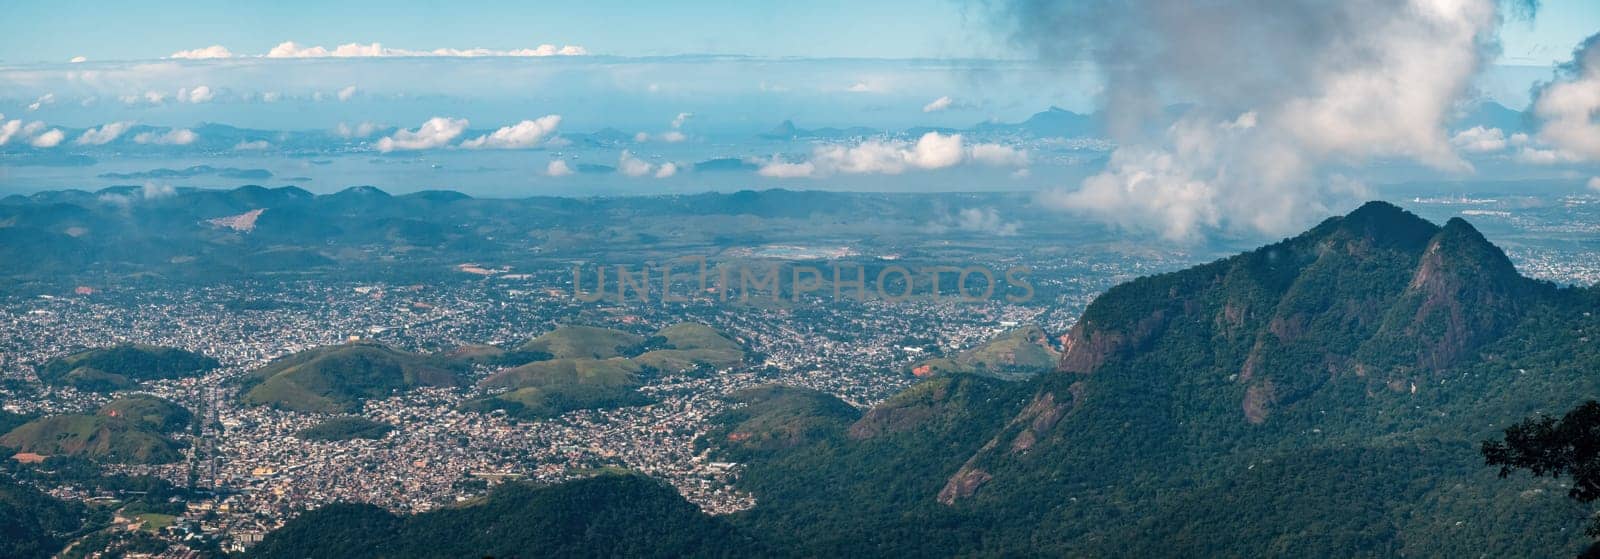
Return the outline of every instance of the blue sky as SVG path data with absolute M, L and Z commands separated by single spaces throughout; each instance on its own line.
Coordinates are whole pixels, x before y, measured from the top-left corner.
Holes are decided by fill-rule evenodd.
M 470 10 L 455 2 L 396 3 L 365 0 L 332 3 L 298 1 L 201 3 L 161 0 L 142 2 L 106 2 L 7 0 L 5 21 L 0 23 L 0 60 L 11 62 L 59 61 L 80 55 L 92 59 L 158 58 L 179 50 L 221 43 L 237 53 L 260 53 L 287 39 L 310 44 L 377 43 L 403 48 L 519 48 L 546 43 L 580 45 L 595 53 L 636 56 L 700 53 L 819 57 L 981 57 L 1005 55 L 969 7 L 952 0 L 912 0 L 773 2 L 706 0 L 687 2 L 646 2 L 611 0 L 576 2 L 518 2 L 495 0 L 472 2 Z
M 1287 199 L 1308 208 L 1385 181 L 1446 177 L 1585 179 L 1597 174 L 1600 140 L 1543 134 L 1526 119 L 1476 103 L 1489 98 L 1517 111 L 1528 108 L 1535 84 L 1557 79 L 1582 90 L 1600 80 L 1557 78 L 1551 68 L 1600 27 L 1600 0 L 1545 0 L 1536 19 L 1501 25 L 1502 55 L 1491 61 L 1477 58 L 1497 0 L 1395 0 L 1395 4 L 1228 0 L 1203 4 L 1214 21 L 1196 21 L 1183 2 L 1140 0 L 1091 5 L 1031 0 L 636 1 L 417 3 L 387 1 L 115 2 L 0 0 L 0 193 L 121 184 L 147 170 L 196 166 L 268 170 L 278 179 L 325 192 L 353 184 L 377 184 L 400 190 L 455 187 L 505 194 L 692 191 L 763 186 L 892 190 L 1052 189 L 1065 193 L 1092 181 L 1115 207 L 1085 209 L 1094 215 L 1146 215 L 1154 225 L 1182 221 L 1160 211 L 1194 205 L 1162 202 L 1162 188 L 1202 185 L 1208 206 L 1192 216 L 1249 214 L 1231 206 L 1262 209 L 1243 227 L 1285 232 L 1299 227 L 1259 200 Z M 1146 126 L 1145 136 L 1057 127 L 1035 134 L 992 124 L 1019 122 L 1053 107 L 1120 118 L 1156 116 L 1118 103 L 1152 92 L 1170 107 L 1188 106 L 1184 127 Z M 1348 16 L 1320 19 L 1333 33 L 1227 35 L 1325 9 Z M 1586 108 L 1568 106 L 1538 116 L 1586 135 Z M 1195 140 L 1171 135 L 1198 130 L 1220 149 L 1170 152 Z M 817 135 L 768 135 L 786 120 L 801 128 L 844 130 Z M 715 159 L 742 162 L 735 171 L 698 172 L 694 164 Z M 1138 66 L 1135 81 L 1101 79 L 1126 60 Z M 206 175 L 171 180 L 178 185 L 226 186 L 229 181 Z M 1254 169 L 1262 180 L 1209 176 L 1214 170 Z M 1286 157 L 1251 157 L 1263 146 L 1295 150 Z M 1241 92 L 1233 85 L 1241 74 L 1265 85 Z M 996 22 L 998 6 L 1011 7 L 1009 28 Z M 1266 168 L 1274 161 L 1304 162 L 1293 169 Z M 1152 44 L 1157 56 L 1124 56 Z M 1185 232 L 1221 226 L 1201 221 Z
M 596 0 L 581 2 L 523 2 L 488 0 L 472 2 L 468 10 L 459 2 L 401 2 L 366 0 L 335 2 L 292 0 L 211 3 L 164 0 L 134 2 L 8 0 L 0 26 L 0 60 L 9 63 L 55 62 L 81 56 L 94 60 L 152 59 L 180 50 L 222 44 L 236 53 L 261 54 L 282 41 L 327 45 L 380 42 L 387 46 L 416 49 L 485 47 L 499 49 L 531 47 L 541 44 L 581 45 L 593 53 L 636 56 L 706 53 L 769 56 L 895 58 L 1011 58 L 1023 55 L 994 33 L 975 2 L 952 0 L 816 0 L 797 2 L 718 0 L 659 2 Z M 1600 29 L 1600 2 L 1589 0 L 1543 0 L 1540 16 L 1532 23 L 1511 23 L 1504 29 L 1505 63 L 1540 64 L 1566 58 L 1575 44 Z

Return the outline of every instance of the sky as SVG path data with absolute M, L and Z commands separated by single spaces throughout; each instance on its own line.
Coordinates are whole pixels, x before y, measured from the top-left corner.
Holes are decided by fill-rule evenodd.
M 448 187 L 498 195 L 679 192 L 766 187 L 866 190 L 1032 190 L 1049 207 L 1184 242 L 1220 232 L 1286 233 L 1399 181 L 1554 180 L 1586 192 L 1600 185 L 1600 38 L 1600 0 L 1542 0 L 1533 19 L 1511 17 L 1531 0 L 919 0 L 472 2 L 339 1 L 123 2 L 0 0 L 0 193 L 131 184 L 226 187 L 266 177 L 324 192 L 367 183 L 398 191 Z M 1043 114 L 1043 126 L 1018 125 Z
M 346 2 L 250 1 L 216 3 L 172 1 L 110 2 L 7 0 L 5 21 L 0 23 L 0 60 L 15 63 L 62 61 L 79 55 L 93 60 L 158 58 L 179 50 L 222 44 L 237 53 L 262 53 L 283 41 L 316 44 L 377 43 L 406 48 L 519 48 L 541 44 L 580 45 L 597 54 L 640 56 L 713 53 L 759 56 L 903 58 L 926 57 L 988 57 L 1005 55 L 968 6 L 951 0 L 818 0 L 803 2 L 756 2 L 736 0 L 701 0 L 686 2 L 648 2 L 613 0 L 554 2 L 474 1 L 466 11 L 460 2 L 403 2 L 359 0 Z
M 327 45 L 376 42 L 406 49 L 473 48 L 512 49 L 546 44 L 582 46 L 592 53 L 631 56 L 691 54 L 732 54 L 768 57 L 942 58 L 1015 58 L 1029 55 L 994 32 L 979 3 L 954 0 L 812 0 L 801 2 L 772 2 L 743 0 L 531 2 L 488 0 L 470 2 L 470 11 L 459 2 L 404 2 L 365 0 L 336 2 L 296 0 L 217 2 L 150 0 L 138 2 L 63 0 L 6 0 L 5 17 L 0 19 L 0 63 L 58 62 L 81 56 L 91 60 L 155 59 L 177 51 L 221 44 L 236 53 L 263 53 L 283 41 Z M 1544 0 L 1534 23 L 1510 23 L 1503 32 L 1506 63 L 1543 65 L 1569 56 L 1574 45 L 1600 27 L 1600 2 L 1589 0 Z

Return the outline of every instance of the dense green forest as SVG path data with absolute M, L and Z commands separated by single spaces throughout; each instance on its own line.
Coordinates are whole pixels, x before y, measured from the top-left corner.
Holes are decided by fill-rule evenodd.
M 174 348 L 137 344 L 125 344 L 110 347 L 92 349 L 56 358 L 46 362 L 37 371 L 43 383 L 73 386 L 81 390 L 103 392 L 130 389 L 145 381 L 197 375 L 219 366 L 216 360 L 201 354 Z
M 251 550 L 251 557 L 310 559 L 477 557 L 513 558 L 522 557 L 750 557 L 766 551 L 721 519 L 707 516 L 659 481 L 633 474 L 605 474 L 545 488 L 519 482 L 503 485 L 481 500 L 462 506 L 402 518 L 370 505 L 334 504 L 304 514 L 273 533 Z
M 84 526 L 86 512 L 83 506 L 60 501 L 4 476 L 0 476 L 0 557 L 21 559 L 48 558 L 64 547 L 69 536 Z

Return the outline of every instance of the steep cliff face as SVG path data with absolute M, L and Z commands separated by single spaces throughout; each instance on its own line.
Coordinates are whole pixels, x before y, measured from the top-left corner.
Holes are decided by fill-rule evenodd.
M 1448 368 L 1470 358 L 1475 349 L 1500 336 L 1519 319 L 1530 295 L 1538 292 L 1538 284 L 1519 275 L 1506 255 L 1463 219 L 1453 218 L 1431 239 L 1402 296 L 1394 303 L 1370 352 L 1379 361 L 1388 352 L 1393 366 L 1435 371 Z

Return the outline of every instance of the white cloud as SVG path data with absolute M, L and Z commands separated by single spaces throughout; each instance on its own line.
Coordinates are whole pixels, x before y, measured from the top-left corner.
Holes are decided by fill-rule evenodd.
M 0 146 L 6 145 L 14 137 L 23 137 L 19 135 L 23 124 L 21 120 L 11 120 L 0 123 Z
M 634 177 L 643 176 L 650 173 L 652 169 L 652 165 L 646 161 L 636 158 L 627 150 L 623 150 L 619 156 L 618 171 L 627 176 Z
M 659 137 L 663 142 L 674 143 L 681 142 L 686 140 L 688 136 L 677 130 L 672 130 L 660 134 Z
M 553 177 L 560 177 L 574 174 L 573 169 L 563 160 L 557 159 L 549 162 L 546 167 L 546 175 Z
M 657 170 L 654 176 L 657 178 L 667 178 L 676 174 L 678 170 L 678 166 L 674 163 L 668 162 L 662 164 Z
M 873 93 L 885 91 L 884 89 L 879 85 L 863 81 L 854 83 L 846 88 L 846 91 L 854 93 Z
M 490 134 L 462 142 L 461 146 L 465 148 L 482 148 L 515 149 L 533 147 L 555 132 L 561 121 L 561 115 L 547 115 L 533 120 L 524 120 L 514 125 L 503 127 Z
M 925 105 L 921 110 L 925 113 L 929 113 L 943 111 L 950 108 L 953 103 L 952 97 L 946 96 L 942 96 Z
M 1012 147 L 988 143 L 966 146 L 961 134 L 947 135 L 929 131 L 913 143 L 901 140 L 867 140 L 853 146 L 832 145 L 815 148 L 808 161 L 788 162 L 775 157 L 762 163 L 757 172 L 763 176 L 778 178 L 822 177 L 840 173 L 847 174 L 900 174 L 909 170 L 929 170 L 946 168 L 968 162 L 1001 166 L 1018 166 L 1027 164 L 1026 154 Z
M 165 101 L 166 95 L 163 93 L 151 90 L 141 94 L 131 94 L 118 97 L 122 103 L 129 105 L 137 104 L 142 102 L 152 105 L 159 105 Z
M 759 175 L 772 178 L 804 178 L 813 176 L 816 172 L 816 166 L 809 161 L 795 162 L 784 161 L 775 156 L 761 164 L 757 171 Z
M 133 141 L 139 144 L 166 145 L 189 145 L 198 139 L 198 135 L 190 129 L 174 129 L 165 133 L 145 132 L 135 135 Z
M 1600 176 L 1595 176 L 1597 177 L 1592 177 L 1588 180 L 1587 185 L 1588 188 L 1597 192 L 1600 192 Z
M 30 141 L 30 145 L 37 148 L 51 148 L 60 144 L 65 135 L 63 131 L 59 129 L 52 129 L 36 136 Z
M 149 200 L 171 197 L 176 194 L 175 188 L 169 185 L 146 182 L 141 189 L 141 194 L 144 199 Z
M 54 103 L 55 97 L 53 93 L 46 93 L 35 100 L 34 102 L 27 106 L 27 110 L 32 111 L 37 111 L 43 106 Z
M 433 117 L 415 131 L 401 129 L 391 136 L 380 139 L 377 146 L 380 151 L 385 153 L 397 150 L 415 150 L 436 148 L 447 144 L 461 134 L 468 125 L 468 120 L 440 117 Z
M 176 98 L 181 102 L 196 104 L 209 102 L 214 99 L 215 94 L 209 86 L 203 85 L 192 88 L 179 88 Z
M 966 208 L 957 213 L 955 224 L 956 228 L 964 231 L 984 233 L 1000 236 L 1014 236 L 1020 228 L 1020 224 L 1016 222 L 1008 222 L 1002 219 L 997 210 L 993 208 Z
M 378 130 L 379 126 L 371 121 L 365 121 L 352 126 L 343 122 L 339 123 L 336 127 L 335 131 L 338 136 L 345 138 L 365 138 L 370 136 Z
M 643 143 L 648 141 L 650 137 L 646 132 L 640 131 L 635 134 L 633 138 L 636 143 Z
M 234 56 L 229 49 L 220 45 L 214 45 L 206 47 L 178 51 L 170 55 L 169 58 L 176 59 L 219 59 L 230 58 Z
M 1003 15 L 1014 27 L 1013 37 L 1053 63 L 1091 62 L 1104 73 L 1103 108 L 1117 146 L 1103 172 L 1084 180 L 1075 191 L 1057 191 L 1043 197 L 1051 205 L 1123 227 L 1157 232 L 1170 240 L 1191 241 L 1219 229 L 1281 236 L 1356 201 L 1356 183 L 1332 180 L 1335 165 L 1356 165 L 1373 158 L 1406 158 L 1445 172 L 1469 172 L 1471 168 L 1455 151 L 1444 124 L 1485 63 L 1484 45 L 1494 41 L 1501 18 L 1497 0 L 1395 0 L 1383 2 L 1330 2 L 1303 0 L 1208 2 L 1204 18 L 1187 17 L 1187 4 L 1160 0 L 1130 0 L 1087 11 L 1076 4 L 1009 0 Z M 1164 94 L 1181 91 L 1194 104 L 1175 124 L 1150 132 L 1163 119 Z M 1254 126 L 1244 127 L 1234 115 L 1255 114 Z
M 1589 160 L 1600 159 L 1600 123 L 1593 118 L 1600 110 L 1600 33 L 1585 40 L 1574 53 L 1573 60 L 1562 67 L 1564 75 L 1538 90 L 1532 108 L 1533 115 L 1542 121 L 1538 134 L 1540 139 L 1566 153 Z
M 671 127 L 676 130 L 681 128 L 686 122 L 694 116 L 693 113 L 681 112 L 676 115 L 671 124 Z
M 89 128 L 74 141 L 77 145 L 103 145 L 115 140 L 130 128 L 134 123 L 130 121 L 120 121 L 106 124 L 96 128 Z
M 356 86 L 351 85 L 339 90 L 336 97 L 342 102 L 350 100 L 353 97 L 357 90 Z
M 257 140 L 253 141 L 241 141 L 233 147 L 233 150 L 240 151 L 252 151 L 269 149 L 271 145 L 270 143 L 264 140 Z
M 273 103 L 278 101 L 282 98 L 282 94 L 280 92 L 272 91 L 261 93 L 261 100 L 266 103 Z
M 74 63 L 74 64 L 86 62 L 88 59 L 83 56 L 73 56 L 69 61 L 69 63 Z
M 1471 153 L 1483 153 L 1503 150 L 1507 145 L 1507 141 L 1502 130 L 1495 128 L 1486 128 L 1482 126 L 1477 126 L 1460 132 L 1452 138 L 1451 143 L 1460 150 Z
M 1520 162 L 1537 165 L 1549 165 L 1578 162 L 1582 159 L 1578 155 L 1559 149 L 1547 149 L 1531 146 L 1525 146 L 1517 152 L 1515 159 Z
M 532 48 L 501 50 L 478 48 L 463 49 L 441 48 L 430 50 L 411 50 L 385 47 L 376 42 L 368 44 L 349 43 L 330 48 L 321 46 L 301 45 L 291 41 L 286 41 L 274 47 L 263 56 L 270 58 L 323 58 L 327 57 L 344 58 L 367 57 L 524 57 L 579 56 L 589 54 L 584 47 L 572 45 L 558 47 L 554 45 L 545 44 Z
M 974 144 L 970 149 L 970 156 L 973 161 L 982 164 L 997 166 L 1007 166 L 1018 167 L 1027 165 L 1029 161 L 1027 153 L 1014 147 L 992 143 Z

